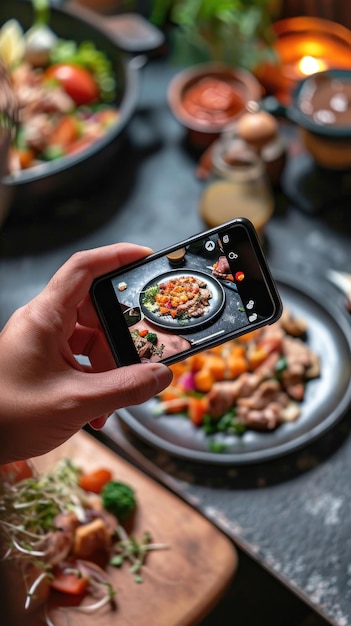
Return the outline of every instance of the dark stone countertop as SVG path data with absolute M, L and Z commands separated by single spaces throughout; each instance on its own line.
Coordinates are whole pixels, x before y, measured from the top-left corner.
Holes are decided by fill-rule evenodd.
M 227 532 L 235 542 L 333 624 L 343 626 L 351 625 L 351 438 L 350 434 L 351 412 L 319 440 L 298 452 L 278 460 L 245 467 L 208 467 L 179 460 L 143 444 L 128 432 L 126 436 L 141 453 L 160 469 L 160 480 L 171 481 L 173 488 Z M 22 220 L 13 214 L 1 231 L 0 267 L 0 327 L 4 324 L 12 312 L 38 293 L 61 264 L 76 250 L 127 240 L 160 249 L 204 228 L 196 207 L 203 184 L 194 176 L 195 162 L 184 142 L 184 132 L 169 111 L 166 94 L 169 81 L 177 69 L 165 60 L 155 59 L 142 70 L 139 106 L 128 132 L 122 157 L 117 159 L 96 191 L 88 197 L 72 199 L 56 207 L 48 206 L 45 214 Z M 349 200 L 339 201 L 339 187 L 336 181 L 335 194 L 328 194 L 328 206 L 316 214 L 302 211 L 294 207 L 281 191 L 277 191 L 274 217 L 266 228 L 265 249 L 272 268 L 283 270 L 305 285 L 312 284 L 321 294 L 342 304 L 342 297 L 324 278 L 327 267 L 351 272 Z M 113 416 L 105 433 L 109 439 L 121 427 Z M 327 180 L 323 176 L 316 192 L 320 203 Z M 294 154 L 294 143 L 288 148 Z M 294 173 L 288 167 L 287 176 Z

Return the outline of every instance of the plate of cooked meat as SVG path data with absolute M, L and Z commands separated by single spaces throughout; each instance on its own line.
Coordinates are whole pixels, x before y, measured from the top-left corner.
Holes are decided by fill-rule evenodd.
M 276 458 L 297 450 L 321 436 L 337 423 L 351 405 L 351 326 L 341 306 L 313 289 L 304 289 L 299 282 L 278 273 L 274 273 L 284 307 L 282 318 L 277 322 L 173 365 L 173 380 L 171 385 L 158 396 L 140 406 L 132 406 L 118 412 L 119 419 L 136 435 L 147 443 L 180 458 L 215 464 L 248 464 Z
M 222 286 L 216 278 L 203 272 L 183 269 L 181 271 L 175 270 L 167 272 L 148 282 L 140 293 L 140 307 L 145 317 L 155 325 L 171 330 L 184 331 L 191 330 L 208 322 L 219 315 L 225 303 L 225 294 Z

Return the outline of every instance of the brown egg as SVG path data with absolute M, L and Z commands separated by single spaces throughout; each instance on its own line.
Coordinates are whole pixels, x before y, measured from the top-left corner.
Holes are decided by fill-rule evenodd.
M 267 112 L 260 110 L 259 111 L 245 114 L 239 119 L 237 126 L 237 136 L 248 144 L 258 152 L 260 152 L 262 148 L 276 137 L 278 132 L 278 126 L 277 122 L 273 116 Z

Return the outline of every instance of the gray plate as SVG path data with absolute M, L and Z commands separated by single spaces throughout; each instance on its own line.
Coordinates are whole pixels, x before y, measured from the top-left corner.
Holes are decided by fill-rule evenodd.
M 351 404 L 351 322 L 337 305 L 328 298 L 303 289 L 289 279 L 280 277 L 275 273 L 278 287 L 285 307 L 289 308 L 293 314 L 306 320 L 308 327 L 308 343 L 313 351 L 319 354 L 321 362 L 321 377 L 307 384 L 301 415 L 295 422 L 283 424 L 272 432 L 263 433 L 248 431 L 242 437 L 228 436 L 217 434 L 210 437 L 228 445 L 226 453 L 209 452 L 209 438 L 201 430 L 194 427 L 189 420 L 182 416 L 167 416 L 155 417 L 153 410 L 158 401 L 154 399 L 140 406 L 134 406 L 118 412 L 119 418 L 138 436 L 151 445 L 178 457 L 198 462 L 217 464 L 247 464 L 272 459 L 294 451 L 310 443 L 326 432 L 341 419 Z

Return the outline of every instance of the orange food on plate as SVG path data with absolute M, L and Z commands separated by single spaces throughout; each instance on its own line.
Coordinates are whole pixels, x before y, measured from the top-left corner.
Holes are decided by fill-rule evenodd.
M 160 403 L 156 413 L 176 413 L 177 405 L 184 413 L 184 405 L 188 417 L 195 426 L 204 428 L 207 433 L 222 432 L 241 434 L 247 429 L 262 430 L 273 430 L 284 422 L 296 420 L 300 415 L 307 382 L 320 374 L 319 357 L 309 347 L 306 341 L 306 326 L 293 323 L 294 319 L 289 311 L 285 311 L 279 321 L 272 325 L 251 332 L 237 339 L 203 352 L 171 367 L 173 374 L 172 386 L 159 394 Z

